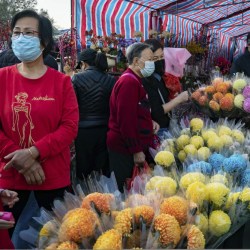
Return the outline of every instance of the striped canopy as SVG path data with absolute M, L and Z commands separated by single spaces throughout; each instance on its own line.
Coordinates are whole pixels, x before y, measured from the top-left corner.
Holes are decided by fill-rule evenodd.
M 177 36 L 179 46 L 184 45 L 194 37 L 200 29 L 205 27 L 210 37 L 216 38 L 220 48 L 224 51 L 226 57 L 229 58 L 234 54 L 241 53 L 246 45 L 245 41 L 246 35 L 250 30 L 250 0 L 71 0 L 72 4 L 72 26 L 77 28 L 78 34 L 80 35 L 82 45 L 85 45 L 85 31 L 92 29 L 95 34 L 100 35 L 109 35 L 114 32 L 118 34 L 123 34 L 127 38 L 132 38 L 135 31 L 140 31 L 144 33 L 144 38 L 148 38 L 148 33 L 150 29 L 161 29 L 166 30 Z

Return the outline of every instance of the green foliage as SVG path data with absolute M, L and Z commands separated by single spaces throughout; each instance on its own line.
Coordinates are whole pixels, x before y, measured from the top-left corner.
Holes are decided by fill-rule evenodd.
M 10 21 L 13 16 L 14 15 L 18 12 L 25 9 L 35 9 L 35 8 L 37 4 L 37 0 L 0 0 L 0 21 L 5 22 Z

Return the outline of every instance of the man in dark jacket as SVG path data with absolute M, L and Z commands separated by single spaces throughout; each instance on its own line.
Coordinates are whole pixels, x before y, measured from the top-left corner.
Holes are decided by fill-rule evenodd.
M 244 76 L 250 77 L 250 33 L 248 33 L 247 38 L 247 46 L 244 54 L 240 56 L 239 57 L 239 58 L 234 61 L 236 62 L 233 62 L 230 72 L 231 75 L 233 75 L 237 73 L 238 72 L 244 73 L 246 75 Z
M 9 66 L 20 63 L 20 62 L 16 56 L 14 54 L 12 50 L 13 49 L 8 49 L 10 50 L 6 50 L 0 53 L 0 68 L 6 67 Z M 44 58 L 44 61 L 45 65 L 46 65 L 57 70 L 58 70 L 58 65 L 54 57 L 49 54 Z

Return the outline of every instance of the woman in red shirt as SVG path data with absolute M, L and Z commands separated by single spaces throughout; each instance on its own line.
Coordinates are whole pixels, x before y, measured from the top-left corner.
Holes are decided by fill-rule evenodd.
M 79 112 L 76 97 L 69 77 L 45 65 L 43 59 L 50 51 L 53 45 L 52 28 L 51 21 L 31 10 L 24 10 L 14 16 L 11 23 L 12 37 L 12 50 L 21 63 L 0 69 L 0 87 L 1 91 L 0 108 L 0 187 L 7 189 L 15 190 L 18 194 L 20 201 L 12 208 L 3 207 L 7 210 L 12 212 L 15 219 L 17 221 L 33 190 L 38 206 L 51 210 L 54 199 L 63 197 L 70 184 L 70 146 L 77 133 Z
M 145 160 L 145 153 L 152 144 L 153 137 L 153 133 L 159 129 L 159 125 L 151 120 L 150 107 L 146 92 L 142 84 L 141 78 L 150 76 L 154 71 L 153 53 L 147 44 L 140 43 L 136 43 L 127 48 L 127 56 L 129 67 L 118 80 L 113 89 L 110 100 L 110 108 L 109 129 L 107 137 L 107 143 L 109 151 L 110 168 L 115 174 L 119 190 L 122 191 L 126 178 L 131 178 L 134 164 L 143 164 Z

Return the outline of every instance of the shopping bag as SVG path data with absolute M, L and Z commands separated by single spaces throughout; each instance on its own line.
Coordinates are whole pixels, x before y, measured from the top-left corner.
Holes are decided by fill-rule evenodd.
M 129 192 L 131 188 L 132 188 L 134 179 L 138 176 L 139 176 L 143 178 L 143 174 L 144 176 L 148 174 L 149 174 L 151 170 L 147 162 L 145 161 L 143 165 L 144 166 L 140 166 L 136 165 L 133 167 L 133 171 L 132 176 L 131 178 L 127 178 L 126 183 L 126 187 Z

